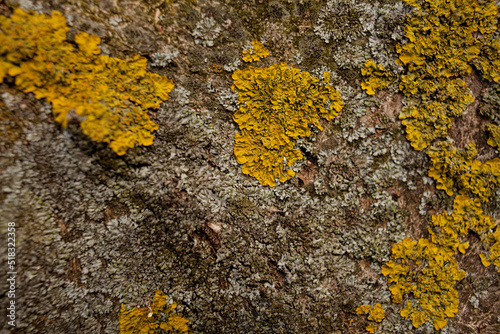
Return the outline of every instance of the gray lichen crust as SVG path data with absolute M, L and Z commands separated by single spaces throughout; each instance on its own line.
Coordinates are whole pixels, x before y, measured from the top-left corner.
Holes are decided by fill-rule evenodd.
M 159 51 L 151 55 L 151 66 L 156 67 L 164 67 L 171 63 L 173 59 L 174 59 L 179 55 L 179 51 L 175 48 L 171 46 L 165 46 Z
M 213 17 L 207 17 L 203 14 L 201 18 L 197 23 L 195 28 L 192 34 L 195 39 L 195 44 L 200 44 L 206 47 L 210 47 L 214 45 L 214 41 L 219 35 L 221 31 L 220 26 L 216 22 Z
M 346 41 L 351 42 L 364 35 L 365 32 L 373 30 L 375 8 L 366 3 L 358 2 L 354 0 L 330 0 L 321 11 L 314 28 L 315 33 L 327 43 L 331 43 Z

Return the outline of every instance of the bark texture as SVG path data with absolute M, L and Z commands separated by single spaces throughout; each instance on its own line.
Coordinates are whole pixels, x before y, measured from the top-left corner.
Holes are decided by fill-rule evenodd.
M 6 240 L 7 222 L 16 222 L 17 266 L 17 327 L 13 329 L 2 321 L 4 333 L 118 333 L 120 305 L 147 307 L 159 288 L 188 320 L 192 333 L 363 333 L 368 323 L 367 317 L 354 312 L 360 305 L 381 303 L 387 314 L 377 333 L 435 333 L 430 322 L 417 329 L 399 315 L 401 305 L 391 302 L 387 279 L 381 273 L 381 266 L 391 259 L 391 246 L 407 237 L 428 237 L 427 227 L 432 215 L 451 209 L 453 202 L 427 175 L 430 162 L 424 152 L 415 151 L 406 139 L 404 127 L 397 118 L 405 100 L 395 84 L 371 97 L 361 89 L 363 63 L 371 59 L 398 72 L 404 71 L 394 64 L 397 44 L 402 42 L 408 7 L 396 1 L 384 0 L 379 2 L 295 0 L 174 0 L 85 0 L 12 0 L 0 2 L 0 14 L 10 16 L 14 7 L 50 14 L 53 9 L 62 12 L 69 24 L 68 41 L 81 31 L 100 36 L 102 53 L 124 59 L 139 55 L 149 58 L 149 70 L 170 78 L 176 85 L 167 102 L 148 115 L 158 126 L 152 146 L 132 148 L 119 157 L 105 144 L 92 142 L 82 133 L 77 120 L 63 128 L 54 121 L 50 104 L 17 90 L 13 80 L 6 79 L 0 86 L 0 209 L 2 246 Z M 305 158 L 293 167 L 297 176 L 272 188 L 260 185 L 256 179 L 243 174 L 233 152 L 235 135 L 239 130 L 231 115 L 238 109 L 237 97 L 231 89 L 233 71 L 251 66 L 265 67 L 283 62 L 315 75 L 331 72 L 331 83 L 340 91 L 346 107 L 334 121 L 322 121 L 323 131 L 313 128 L 313 134 L 296 142 Z M 477 236 L 469 236 L 470 250 L 458 256 L 459 266 L 469 274 L 455 286 L 459 293 L 459 311 L 442 333 L 500 333 L 500 275 L 493 266 L 486 268 L 480 263 Z M 450 136 L 462 148 L 472 139 L 478 144 L 479 160 L 486 161 L 499 153 L 487 145 L 486 118 L 478 113 L 485 89 L 491 85 L 474 73 L 466 80 L 476 98 L 465 116 L 455 120 Z M 242 51 L 257 39 L 271 52 L 269 56 L 251 65 L 241 60 Z M 498 220 L 500 193 L 497 189 L 484 211 Z M 5 319 L 8 299 L 2 294 L 0 318 Z M 6 270 L 1 267 L 0 282 L 6 288 Z M 6 252 L 1 251 L 1 263 L 6 263 Z

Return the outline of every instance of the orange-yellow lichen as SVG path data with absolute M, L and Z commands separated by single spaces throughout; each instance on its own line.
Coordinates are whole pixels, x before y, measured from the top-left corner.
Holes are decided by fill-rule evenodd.
M 486 252 L 483 254 L 479 254 L 483 265 L 487 267 L 493 263 L 497 268 L 498 272 L 500 272 L 500 227 L 497 226 L 496 230 L 486 234 L 482 239 L 485 244 L 486 248 Z
M 429 80 L 422 80 L 418 78 L 409 78 L 410 74 L 401 77 L 400 88 L 407 93 L 415 94 L 414 91 L 422 94 L 420 98 L 410 97 L 407 104 L 401 111 L 399 117 L 406 128 L 406 136 L 415 150 L 424 150 L 434 139 L 446 136 L 452 124 L 452 117 L 462 115 L 468 105 L 474 101 L 474 97 L 470 93 L 463 80 L 440 80 L 436 82 Z M 428 96 L 434 97 L 440 95 L 439 99 L 428 98 Z
M 248 50 L 244 50 L 242 53 L 242 57 L 243 61 L 248 62 L 250 62 L 257 61 L 266 57 L 269 55 L 269 51 L 266 49 L 262 43 L 258 41 L 254 41 L 253 43 L 252 41 L 252 47 Z
M 373 306 L 369 304 L 365 305 L 363 305 L 356 308 L 356 314 L 360 315 L 363 314 L 367 314 L 372 310 Z
M 392 294 L 392 300 L 396 303 L 401 303 L 405 295 L 412 299 L 407 301 L 405 306 L 400 313 L 402 317 L 411 319 L 413 325 L 417 327 L 430 320 L 437 331 L 442 328 L 448 323 L 445 318 L 454 316 L 458 311 L 458 292 L 454 289 L 455 283 L 465 278 L 465 272 L 459 269 L 454 257 L 437 245 L 426 239 L 421 239 L 417 242 L 409 238 L 407 238 L 392 247 L 392 255 L 397 262 L 391 260 L 382 266 L 382 274 L 389 277 L 389 283 L 393 283 L 389 288 Z
M 496 148 L 500 148 L 500 126 L 499 126 L 495 124 L 491 123 L 487 125 L 488 130 L 490 133 L 490 135 L 487 142 L 488 144 L 489 145 Z
M 37 99 L 45 98 L 51 103 L 55 120 L 63 126 L 67 126 L 69 113 L 73 112 L 81 118 L 81 127 L 84 133 L 96 142 L 106 142 L 119 155 L 123 155 L 127 149 L 139 145 L 151 145 L 153 141 L 152 132 L 157 129 L 157 125 L 151 121 L 147 113 L 147 108 L 159 108 L 161 102 L 167 100 L 170 92 L 174 86 L 171 80 L 153 73 L 146 72 L 147 60 L 139 55 L 127 60 L 100 55 L 101 51 L 98 46 L 100 42 L 99 37 L 82 32 L 74 37 L 79 50 L 74 51 L 74 46 L 66 41 L 67 28 L 65 19 L 59 11 L 53 11 L 51 16 L 33 13 L 27 13 L 20 9 L 16 9 L 10 18 L 0 16 L 0 82 L 8 75 L 15 77 L 15 86 L 26 93 L 34 93 Z
M 400 79 L 400 89 L 407 97 L 406 105 L 400 114 L 400 118 L 406 127 L 407 138 L 416 150 L 425 150 L 431 160 L 429 175 L 437 181 L 437 189 L 443 189 L 450 196 L 456 193 L 453 214 L 444 213 L 432 216 L 429 231 L 432 241 L 423 238 L 417 242 L 408 238 L 393 246 L 392 253 L 396 261 L 391 260 L 382 267 L 382 274 L 389 277 L 390 289 L 394 303 L 401 303 L 404 297 L 408 298 L 400 316 L 412 319 L 413 326 L 417 327 L 430 320 L 438 331 L 447 324 L 446 318 L 454 316 L 458 309 L 458 294 L 454 287 L 457 281 L 463 279 L 465 272 L 459 269 L 455 257 L 457 252 L 464 253 L 469 246 L 464 238 L 471 230 L 480 236 L 482 246 L 486 251 L 480 257 L 486 267 L 492 262 L 500 266 L 500 230 L 489 216 L 484 215 L 480 206 L 493 195 L 495 187 L 500 184 L 500 159 L 496 158 L 483 163 L 476 159 L 477 151 L 474 143 L 463 149 L 459 149 L 446 142 L 439 142 L 430 146 L 435 139 L 446 136 L 452 123 L 452 117 L 460 116 L 475 99 L 463 79 L 471 73 L 473 65 L 487 80 L 500 82 L 500 44 L 497 38 L 497 7 L 493 0 L 403 0 L 415 8 L 408 17 L 405 33 L 406 43 L 396 46 L 399 57 L 398 64 L 406 66 L 407 72 Z M 494 146 L 498 145 L 495 125 L 489 125 L 491 136 L 488 144 Z M 490 103 L 484 112 L 495 121 L 495 103 Z
M 376 90 L 379 90 L 387 88 L 389 84 L 395 76 L 392 71 L 388 70 L 384 70 L 384 67 L 382 65 L 378 65 L 371 60 L 365 62 L 364 66 L 361 70 L 362 76 L 369 77 L 367 81 L 361 83 L 361 88 L 365 90 L 368 95 L 374 95 Z
M 374 334 L 376 329 L 379 328 L 375 325 L 371 324 L 369 325 L 365 328 L 367 332 L 372 333 L 370 334 Z
M 369 314 L 368 320 L 378 322 L 382 322 L 382 321 L 385 317 L 385 311 L 379 302 L 373 306 L 371 305 L 363 305 L 357 308 L 356 311 L 357 314 Z M 377 328 L 377 326 L 373 324 L 369 324 L 366 328 L 367 332 L 368 332 L 373 334 Z
M 179 315 L 172 312 L 176 309 L 177 305 L 175 302 L 169 305 L 166 304 L 166 295 L 162 294 L 160 290 L 157 290 L 153 299 L 152 305 L 150 307 L 142 308 L 137 308 L 137 307 L 127 310 L 123 304 L 121 306 L 121 310 L 119 315 L 120 333 L 123 334 L 133 334 L 137 333 L 144 334 L 156 334 L 158 328 L 178 334 L 189 334 L 188 320 Z M 168 315 L 168 320 L 165 322 L 161 322 L 163 314 Z
M 474 143 L 469 144 L 465 149 L 460 150 L 446 142 L 439 142 L 432 146 L 427 150 L 427 154 L 431 159 L 431 165 L 429 169 L 429 175 L 437 181 L 437 189 L 443 189 L 450 196 L 456 192 L 473 194 L 478 197 L 481 201 L 486 202 L 492 195 L 494 190 L 500 183 L 500 158 L 495 158 L 483 163 L 475 159 L 477 155 L 476 147 Z
M 493 0 L 482 1 L 478 0 L 466 1 L 405 0 L 405 2 L 416 8 L 408 18 L 405 30 L 406 43 L 396 46 L 399 57 L 398 63 L 407 67 L 408 73 L 401 77 L 400 89 L 409 99 L 409 105 L 403 109 L 400 115 L 407 132 L 407 137 L 415 149 L 423 150 L 436 138 L 446 135 L 451 125 L 451 117 L 461 115 L 474 98 L 462 79 L 470 74 L 474 64 L 487 80 L 500 81 L 500 45 L 493 34 L 497 29 L 497 8 Z
M 473 200 L 466 195 L 457 195 L 454 200 L 453 211 L 452 215 L 448 215 L 447 211 L 437 215 L 433 215 L 429 230 L 432 242 L 438 245 L 452 257 L 458 251 L 464 253 L 469 247 L 469 243 L 461 240 L 472 230 L 482 238 L 495 226 L 492 217 L 484 215 L 481 206 L 481 201 L 478 199 Z
M 325 71 L 323 79 L 312 76 L 307 72 L 302 72 L 298 69 L 283 63 L 264 68 L 250 67 L 246 69 L 235 71 L 232 76 L 234 81 L 232 89 L 238 93 L 240 106 L 239 110 L 234 114 L 233 119 L 239 126 L 241 133 L 236 135 L 234 151 L 238 162 L 243 165 L 242 169 L 243 173 L 253 176 L 263 185 L 275 186 L 277 177 L 282 183 L 294 176 L 294 171 L 286 169 L 302 158 L 301 151 L 294 149 L 295 141 L 298 137 L 308 137 L 311 133 L 310 126 L 314 126 L 321 130 L 320 117 L 330 120 L 334 118 L 343 107 L 343 102 L 339 94 L 329 83 L 330 75 Z

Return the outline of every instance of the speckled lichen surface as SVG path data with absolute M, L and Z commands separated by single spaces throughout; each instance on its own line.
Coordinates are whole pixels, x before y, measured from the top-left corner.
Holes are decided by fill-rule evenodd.
M 410 64 L 395 64 L 408 40 L 408 19 L 418 11 L 400 1 L 323 0 L 221 1 L 8 0 L 0 3 L 0 16 L 12 17 L 15 7 L 49 16 L 58 10 L 67 22 L 66 42 L 77 51 L 79 33 L 99 36 L 101 56 L 126 60 L 139 56 L 147 58 L 147 71 L 170 79 L 176 85 L 158 110 L 147 110 L 147 117 L 158 126 L 151 145 L 131 147 L 120 157 L 105 143 L 94 141 L 82 131 L 82 119 L 73 116 L 63 128 L 54 117 L 51 102 L 18 88 L 13 77 L 7 75 L 0 87 L 0 237 L 5 241 L 7 221 L 17 222 L 17 328 L 0 322 L 7 333 L 120 333 L 120 313 L 150 316 L 164 333 L 172 304 L 194 333 L 435 333 L 442 326 L 441 333 L 500 333 L 500 274 L 494 259 L 500 251 L 500 232 L 485 231 L 500 220 L 500 190 L 491 181 L 497 173 L 488 166 L 497 160 L 500 89 L 487 65 L 495 63 L 494 44 L 488 44 L 455 79 L 454 92 L 469 93 L 460 116 L 448 117 L 441 150 L 415 151 L 399 118 L 403 106 L 409 110 L 412 97 L 400 92 L 401 77 L 407 78 Z M 235 136 L 241 131 L 232 116 L 242 107 L 239 92 L 231 90 L 234 75 L 252 66 L 264 69 L 282 64 L 319 78 L 329 77 L 328 84 L 340 93 L 344 106 L 336 118 L 308 128 L 311 135 L 294 138 L 294 148 L 302 155 L 290 169 L 296 175 L 274 187 L 263 186 L 254 177 L 244 174 L 234 154 Z M 241 56 L 258 40 L 270 54 L 248 64 Z M 495 20 L 490 1 L 477 1 L 480 12 Z M 439 294 L 413 295 L 429 285 L 441 284 Z M 167 312 L 141 314 L 158 304 L 158 289 Z M 6 298 L 0 299 L 0 317 L 5 320 Z M 0 268 L 0 280 L 4 290 L 6 270 Z M 366 82 L 375 94 L 369 96 L 361 84 Z M 443 311 L 431 313 L 421 312 L 422 306 Z M 497 38 L 498 32 L 484 32 L 483 36 Z M 5 263 L 6 254 L 1 247 L 0 263 Z M 389 272 L 388 263 L 401 270 Z M 131 316 L 131 324 L 143 323 Z

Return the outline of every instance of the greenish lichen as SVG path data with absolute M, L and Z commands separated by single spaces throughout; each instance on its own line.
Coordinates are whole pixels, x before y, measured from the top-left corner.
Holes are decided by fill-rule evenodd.
M 175 59 L 179 54 L 179 50 L 178 50 L 174 47 L 167 45 L 157 52 L 153 53 L 151 56 L 151 66 L 156 67 L 164 67 L 171 63 L 173 59 Z
M 205 47 L 210 47 L 214 46 L 215 41 L 221 33 L 221 27 L 217 23 L 213 17 L 207 16 L 206 17 L 203 13 L 201 19 L 197 23 L 195 28 L 192 33 L 192 35 L 195 39 L 195 44 L 200 44 Z
M 500 107 L 500 84 L 494 82 L 491 86 L 486 89 L 480 106 L 479 110 L 482 115 L 487 117 L 492 120 L 495 124 L 500 125 L 500 111 L 499 113 Z
M 351 42 L 359 37 L 364 35 L 364 32 L 373 29 L 373 11 L 367 10 L 365 5 L 352 0 L 330 0 L 325 7 L 320 13 L 314 29 L 316 34 L 322 38 L 327 44 L 331 40 L 336 42 L 347 41 Z

